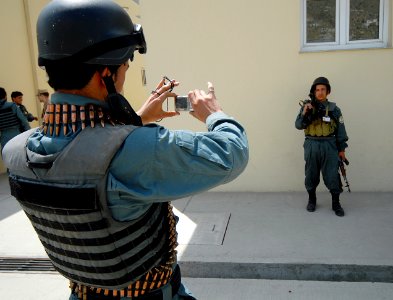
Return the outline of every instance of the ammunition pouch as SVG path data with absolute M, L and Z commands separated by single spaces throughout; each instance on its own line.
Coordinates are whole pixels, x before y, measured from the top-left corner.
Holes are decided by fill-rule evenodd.
M 337 126 L 336 122 L 332 119 L 329 123 L 322 121 L 322 119 L 317 119 L 313 121 L 307 127 L 304 131 L 306 136 L 319 136 L 317 137 L 323 136 L 325 137 L 333 135 L 337 127 Z

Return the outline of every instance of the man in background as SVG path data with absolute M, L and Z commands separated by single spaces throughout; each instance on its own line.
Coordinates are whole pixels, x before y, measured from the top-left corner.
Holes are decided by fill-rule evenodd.
M 31 128 L 26 118 L 22 112 L 16 104 L 12 102 L 7 102 L 7 94 L 4 88 L 0 87 L 0 142 L 2 149 L 8 141 L 20 133 Z
M 13 102 L 17 104 L 17 105 L 25 116 L 29 123 L 35 120 L 38 120 L 38 118 L 29 113 L 25 106 L 22 104 L 23 100 L 23 93 L 19 91 L 13 91 L 11 94 L 11 98 Z
M 47 108 L 47 106 L 49 102 L 49 92 L 45 89 L 39 89 L 37 95 L 39 102 L 43 104 L 41 115 L 41 120 L 45 119 L 44 118 L 45 113 Z

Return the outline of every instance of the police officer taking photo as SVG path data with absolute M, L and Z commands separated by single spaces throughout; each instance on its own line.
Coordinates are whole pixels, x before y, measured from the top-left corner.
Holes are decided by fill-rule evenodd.
M 53 0 L 41 11 L 37 23 L 37 33 L 39 57 L 38 62 L 47 72 L 49 84 L 55 91 L 47 108 L 42 127 L 22 133 L 8 143 L 3 151 L 4 162 L 8 168 L 11 193 L 19 202 L 30 220 L 55 268 L 70 281 L 71 295 L 69 299 L 113 299 L 164 300 L 195 299 L 182 283 L 176 255 L 177 238 L 175 217 L 170 201 L 196 194 L 232 180 L 242 173 L 248 163 L 248 141 L 243 127 L 234 119 L 225 114 L 216 98 L 213 85 L 209 82 L 207 91 L 196 89 L 187 94 L 193 108 L 192 116 L 207 125 L 207 132 L 173 131 L 149 122 L 178 115 L 175 111 L 163 111 L 162 105 L 166 98 L 175 95 L 172 90 L 179 82 L 162 80 L 137 112 L 121 94 L 126 77 L 127 68 L 131 67 L 135 50 L 141 54 L 146 53 L 146 43 L 141 26 L 133 23 L 126 11 L 112 0 Z
M 314 81 L 311 87 L 309 96 L 311 100 L 302 101 L 302 106 L 295 122 L 295 127 L 300 130 L 304 130 L 305 136 L 304 147 L 305 169 L 305 186 L 309 196 L 307 207 L 307 211 L 312 212 L 316 211 L 316 189 L 320 181 L 320 172 L 322 172 L 323 179 L 332 196 L 332 208 L 336 215 L 341 217 L 345 214 L 340 202 L 340 193 L 343 191 L 339 173 L 339 160 L 346 161 L 345 150 L 348 146 L 347 144 L 348 138 L 345 128 L 344 121 L 341 111 L 337 105 L 327 99 L 331 91 L 331 87 L 328 79 L 324 77 L 318 77 Z

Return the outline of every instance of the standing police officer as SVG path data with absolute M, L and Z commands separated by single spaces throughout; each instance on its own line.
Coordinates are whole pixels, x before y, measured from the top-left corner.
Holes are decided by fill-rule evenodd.
M 31 122 L 35 120 L 38 120 L 38 118 L 32 115 L 22 103 L 23 101 L 23 93 L 19 91 L 13 91 L 11 94 L 11 98 L 14 103 L 18 106 L 29 122 Z
M 307 210 L 314 213 L 316 206 L 316 189 L 320 181 L 320 172 L 322 172 L 324 183 L 329 190 L 332 196 L 332 208 L 336 215 L 341 217 L 344 216 L 344 211 L 340 204 L 339 194 L 343 191 L 339 173 L 339 159 L 346 161 L 345 150 L 347 146 L 348 137 L 345 129 L 344 120 L 341 111 L 335 103 L 328 101 L 327 98 L 331 91 L 331 87 L 327 78 L 323 77 L 319 77 L 314 80 L 310 90 L 310 95 L 311 101 L 304 101 L 301 109 L 295 121 L 295 127 L 300 130 L 304 130 L 305 136 L 304 148 L 305 168 L 305 186 L 309 195 Z
M 25 131 L 31 128 L 26 118 L 23 113 L 15 103 L 11 102 L 7 102 L 7 94 L 4 88 L 0 87 L 0 143 L 2 150 L 6 143 L 14 137 L 24 131 Z
M 168 96 L 176 96 L 170 91 L 180 83 L 173 81 L 166 83 L 162 80 L 139 111 L 135 112 L 121 93 L 129 64 L 136 50 L 145 54 L 146 44 L 141 26 L 133 23 L 125 10 L 111 0 L 53 0 L 41 11 L 37 24 L 39 65 L 45 67 L 51 87 L 55 90 L 47 109 L 42 128 L 28 131 L 8 143 L 3 152 L 5 165 L 9 168 L 11 192 L 19 202 L 32 223 L 48 255 L 56 269 L 71 281 L 71 299 L 117 299 L 164 300 L 195 299 L 182 284 L 175 249 L 177 245 L 176 221 L 170 201 L 195 194 L 235 179 L 246 167 L 248 160 L 248 143 L 244 129 L 238 122 L 224 113 L 216 99 L 213 85 L 208 83 L 208 93 L 201 90 L 190 91 L 188 96 L 193 106 L 193 116 L 207 125 L 208 132 L 200 133 L 179 130 L 173 131 L 149 122 L 178 114 L 163 111 L 162 104 Z

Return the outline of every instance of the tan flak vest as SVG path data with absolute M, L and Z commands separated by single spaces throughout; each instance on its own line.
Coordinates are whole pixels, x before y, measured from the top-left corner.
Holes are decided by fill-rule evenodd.
M 324 121 L 322 118 L 317 118 L 310 123 L 304 131 L 306 136 L 318 136 L 316 137 L 324 136 L 324 137 L 332 135 L 335 131 L 337 127 L 337 125 L 336 121 L 332 118 L 331 117 L 329 122 Z M 333 103 L 330 103 L 326 106 L 326 110 L 325 117 L 329 117 L 329 105 Z M 334 104 L 333 104 L 333 108 L 334 108 Z

